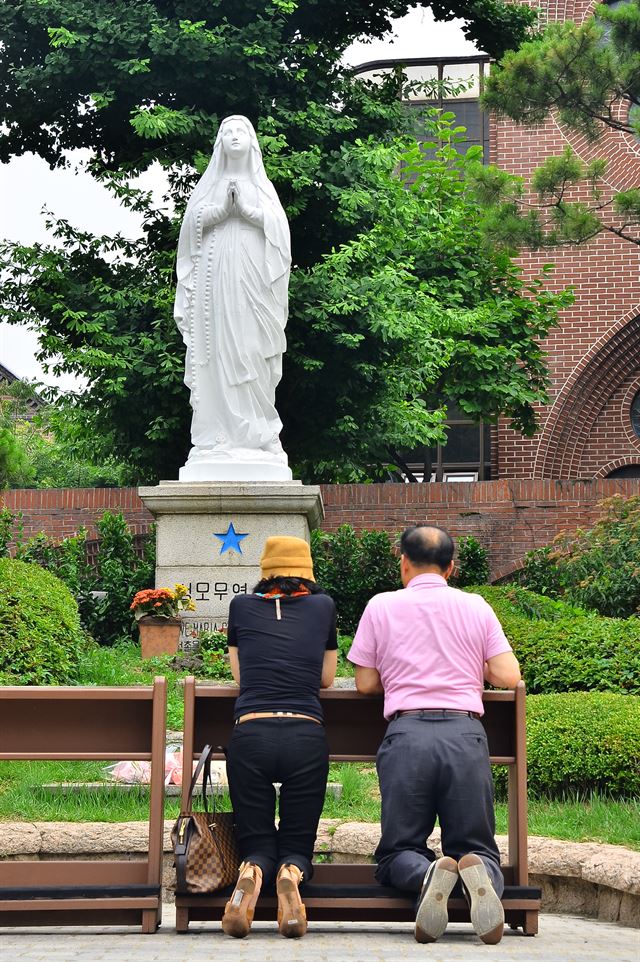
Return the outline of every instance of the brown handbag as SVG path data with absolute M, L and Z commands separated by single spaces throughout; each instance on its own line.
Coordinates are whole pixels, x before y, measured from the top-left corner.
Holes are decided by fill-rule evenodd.
M 181 812 L 171 832 L 174 849 L 174 863 L 176 870 L 176 892 L 181 893 L 211 894 L 235 882 L 238 874 L 240 859 L 234 828 L 234 812 L 216 812 L 215 795 L 212 790 L 212 811 L 209 813 L 207 791 L 208 787 L 213 788 L 211 777 L 211 763 L 212 747 L 208 745 L 202 752 L 192 779 L 187 799 L 186 812 Z M 192 811 L 192 795 L 202 771 L 202 783 L 203 811 Z

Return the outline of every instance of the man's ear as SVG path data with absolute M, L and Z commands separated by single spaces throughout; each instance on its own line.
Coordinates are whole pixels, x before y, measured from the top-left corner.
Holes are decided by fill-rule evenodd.
M 442 576 L 447 580 L 449 580 L 455 568 L 455 560 L 452 560 L 447 568 Z

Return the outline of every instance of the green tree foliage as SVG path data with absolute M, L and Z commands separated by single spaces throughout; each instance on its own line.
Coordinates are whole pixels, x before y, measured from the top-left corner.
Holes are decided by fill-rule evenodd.
M 557 320 L 558 309 L 571 301 L 567 294 L 553 295 L 543 289 L 540 279 L 527 287 L 509 257 L 486 247 L 481 226 L 484 213 L 463 179 L 467 164 L 476 164 L 479 150 L 472 148 L 462 157 L 456 145 L 462 133 L 453 115 L 429 111 L 424 119 L 425 139 L 420 149 L 412 140 L 391 147 L 360 142 L 343 151 L 344 167 L 360 170 L 356 182 L 336 193 L 338 219 L 358 226 L 356 237 L 325 256 L 318 265 L 292 279 L 294 310 L 307 322 L 294 325 L 290 339 L 289 376 L 280 393 L 284 411 L 292 412 L 285 420 L 284 444 L 301 467 L 301 476 L 325 480 L 365 480 L 382 476 L 388 465 L 402 465 L 401 450 L 444 439 L 445 397 L 472 416 L 492 420 L 501 412 L 510 415 L 514 427 L 531 434 L 536 428 L 534 404 L 546 395 L 546 367 L 538 341 Z M 304 420 L 293 413 L 299 397 L 305 397 Z M 330 460 L 337 447 L 341 460 Z
M 506 587 L 485 587 L 471 589 L 487 600 L 496 613 L 519 661 L 528 692 L 533 694 L 578 691 L 604 691 L 640 695 L 640 618 L 608 618 L 535 593 L 511 584 Z
M 357 533 L 352 526 L 346 524 L 339 527 L 336 532 L 323 532 L 316 528 L 311 535 L 311 547 L 315 579 L 332 597 L 336 603 L 339 632 L 344 635 L 351 635 L 355 632 L 361 615 L 369 599 L 376 593 L 395 590 L 401 587 L 398 559 L 389 536 L 385 531 L 362 531 Z
M 27 455 L 14 431 L 7 427 L 0 427 L 0 488 L 17 487 L 29 487 L 33 481 L 34 473 Z
M 637 66 L 640 47 L 640 0 L 631 0 L 614 8 L 602 3 L 581 25 L 573 22 L 551 23 L 516 50 L 508 52 L 490 74 L 482 100 L 484 107 L 524 124 L 540 125 L 553 110 L 562 124 L 596 142 L 607 128 L 640 136 L 640 73 Z M 476 172 L 481 199 L 488 207 L 487 232 L 492 239 L 514 248 L 525 245 L 537 248 L 584 242 L 604 230 L 640 246 L 640 186 L 610 195 L 604 181 L 607 165 L 603 158 L 584 164 L 569 147 L 560 157 L 550 157 L 532 177 L 533 198 L 525 196 L 522 185 L 493 168 Z M 585 188 L 584 200 L 571 200 L 571 189 L 579 184 Z
M 528 554 L 522 575 L 523 584 L 535 591 L 541 591 L 553 597 L 560 597 L 572 604 L 595 610 L 606 617 L 623 618 L 640 613 L 640 497 L 624 498 L 618 495 L 601 503 L 602 514 L 594 526 L 588 530 L 579 529 L 574 533 L 561 532 L 551 545 Z
M 87 377 L 88 391 L 65 402 L 64 415 L 80 454 L 125 459 L 140 481 L 174 476 L 187 455 L 190 413 L 182 380 L 184 349 L 172 320 L 173 274 L 180 213 L 198 174 L 206 163 L 216 125 L 225 114 L 246 113 L 257 127 L 269 172 L 290 218 L 294 259 L 287 355 L 278 406 L 286 427 L 285 446 L 302 476 L 331 477 L 378 476 L 398 448 L 434 440 L 443 416 L 441 397 L 426 407 L 420 392 L 447 374 L 454 394 L 473 395 L 476 414 L 508 413 L 532 426 L 532 403 L 541 400 L 542 365 L 529 345 L 553 323 L 557 302 L 534 297 L 533 312 L 510 264 L 492 262 L 488 271 L 473 258 L 475 212 L 454 200 L 455 162 L 445 162 L 440 196 L 438 171 L 424 172 L 422 188 L 405 192 L 392 172 L 399 155 L 395 139 L 412 125 L 399 98 L 403 81 L 396 73 L 380 84 L 366 83 L 341 64 L 343 50 L 357 35 L 380 36 L 409 5 L 407 1 L 233 0 L 180 2 L 101 0 L 10 0 L 0 11 L 3 46 L 0 80 L 5 95 L 0 160 L 33 150 L 54 165 L 63 163 L 69 150 L 83 146 L 93 151 L 89 167 L 125 204 L 144 214 L 142 240 L 91 236 L 59 221 L 56 248 L 5 246 L 2 261 L 14 271 L 3 286 L 4 317 L 13 322 L 33 321 L 41 337 L 41 360 Z M 495 54 L 520 42 L 536 17 L 530 9 L 498 0 L 443 0 L 433 8 L 444 20 L 464 11 L 469 35 Z M 434 233 L 446 232 L 440 284 L 428 282 L 425 256 L 421 266 L 399 228 L 413 230 L 414 212 L 439 253 Z M 149 197 L 132 188 L 127 178 L 156 161 L 166 169 L 171 184 L 166 208 L 153 210 Z M 449 298 L 450 316 L 441 310 L 436 299 L 453 275 L 459 292 Z M 465 300 L 460 275 L 475 271 L 480 275 Z M 339 297 L 339 286 L 356 265 L 356 278 L 346 298 Z M 457 250 L 465 228 L 459 219 L 471 218 L 469 248 Z M 466 323 L 472 325 L 463 350 L 451 346 Z M 412 336 L 416 342 L 414 377 L 407 361 Z M 379 252 L 366 248 L 367 234 L 384 243 Z M 396 218 L 392 205 L 406 194 L 410 197 Z M 497 358 L 498 338 L 503 340 L 505 357 Z M 336 466 L 336 446 L 346 455 Z M 368 289 L 372 306 L 362 303 Z
M 6 0 L 0 9 L 3 55 L 0 64 L 0 118 L 7 127 L 0 141 L 0 161 L 32 150 L 53 164 L 61 164 L 70 148 L 89 147 L 100 163 L 114 169 L 144 170 L 154 159 L 166 166 L 188 164 L 210 144 L 212 129 L 225 114 L 242 113 L 254 120 L 270 117 L 287 142 L 289 161 L 308 182 L 339 132 L 340 111 L 349 127 L 359 128 L 359 135 L 379 128 L 375 99 L 364 98 L 354 112 L 363 90 L 340 63 L 343 51 L 356 37 L 382 37 L 391 27 L 391 18 L 406 14 L 411 0 L 216 0 L 135 0 Z M 431 6 L 441 20 L 464 15 L 467 35 L 494 56 L 521 43 L 536 16 L 528 7 L 497 0 L 439 0 Z
M 8 384 L 3 381 L 0 385 L 0 488 L 27 487 L 33 483 L 36 473 L 29 452 L 29 446 L 25 439 L 30 433 L 28 424 L 24 420 L 28 402 L 32 392 L 31 388 L 23 382 L 18 381 Z
M 97 487 L 122 484 L 128 480 L 126 470 L 107 452 L 101 465 L 94 464 L 95 450 L 90 443 L 85 444 L 87 458 L 79 457 L 73 437 L 73 423 L 68 423 L 62 412 L 51 405 L 43 403 L 43 397 L 37 394 L 35 385 L 21 380 L 0 387 L 0 487 Z
M 73 683 L 76 678 L 81 654 L 88 642 L 81 627 L 77 605 L 69 590 L 62 581 L 38 565 L 10 558 L 0 558 L 0 676 L 4 684 L 30 684 L 35 685 Z
M 546 401 L 547 371 L 539 341 L 557 321 L 558 310 L 570 302 L 569 295 L 545 292 L 540 279 L 526 286 L 508 255 L 487 247 L 482 231 L 483 211 L 461 175 L 479 156 L 473 148 L 463 157 L 455 147 L 462 134 L 452 115 L 429 111 L 424 121 L 429 140 L 421 151 L 411 138 L 382 144 L 370 138 L 343 145 L 331 161 L 333 171 L 324 188 L 331 201 L 333 224 L 347 239 L 308 268 L 298 267 L 292 275 L 285 377 L 278 394 L 278 407 L 284 423 L 283 442 L 300 477 L 328 481 L 368 480 L 387 476 L 389 466 L 402 465 L 400 451 L 444 439 L 445 397 L 473 416 L 490 420 L 509 414 L 514 427 L 531 434 L 536 428 L 535 405 Z M 151 236 L 160 216 L 149 210 L 148 235 L 140 241 L 91 237 L 62 222 L 57 227 L 60 249 L 12 247 L 12 277 L 4 283 L 5 314 L 12 322 L 28 319 L 41 328 L 45 350 L 65 357 L 65 366 L 88 377 L 89 389 L 65 406 L 65 419 L 85 445 L 83 453 L 121 458 L 142 481 L 174 476 L 187 455 L 190 413 L 182 380 L 184 351 L 172 318 L 175 221 L 168 250 L 155 248 Z

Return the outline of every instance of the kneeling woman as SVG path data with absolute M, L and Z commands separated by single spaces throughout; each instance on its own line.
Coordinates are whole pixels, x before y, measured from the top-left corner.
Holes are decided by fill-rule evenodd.
M 333 600 L 315 584 L 308 543 L 296 537 L 268 537 L 261 561 L 262 579 L 251 595 L 233 597 L 229 612 L 228 639 L 231 669 L 241 692 L 235 704 L 235 724 L 227 755 L 229 788 L 235 816 L 242 863 L 236 887 L 226 907 L 221 926 L 227 934 L 241 938 L 248 934 L 262 883 L 276 879 L 279 930 L 286 937 L 301 937 L 307 929 L 306 914 L 298 889 L 300 881 L 311 879 L 313 849 L 325 795 L 328 770 L 328 750 L 318 689 L 332 685 L 337 665 L 336 615 Z M 275 782 L 280 782 L 279 825 L 275 827 Z

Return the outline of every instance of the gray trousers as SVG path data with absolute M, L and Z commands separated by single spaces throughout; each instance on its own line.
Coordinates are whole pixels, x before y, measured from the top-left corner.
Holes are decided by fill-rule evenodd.
M 496 842 L 492 776 L 486 736 L 481 721 L 461 715 L 438 718 L 413 716 L 402 716 L 390 723 L 377 755 L 377 767 L 382 799 L 382 836 L 375 854 L 377 863 L 376 878 L 381 884 L 416 893 L 420 891 L 426 870 L 437 855 L 425 844 L 438 818 L 441 829 L 443 853 L 457 860 L 469 852 L 481 856 L 498 896 L 502 895 L 504 884 Z

